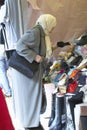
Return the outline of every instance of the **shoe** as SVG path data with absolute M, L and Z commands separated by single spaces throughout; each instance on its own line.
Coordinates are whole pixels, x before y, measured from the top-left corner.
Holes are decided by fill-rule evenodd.
M 6 93 L 3 94 L 7 97 L 12 97 L 12 93 L 10 92 Z
M 85 95 L 86 93 L 87 95 L 87 85 L 83 85 L 85 86 L 81 87 L 79 91 L 83 91 Z
M 41 124 L 40 123 L 38 127 L 26 128 L 24 129 L 27 130 L 44 130 Z
M 5 97 L 12 97 L 11 93 L 10 95 L 5 94 Z
M 29 128 L 24 128 L 24 130 L 32 130 Z
M 57 47 L 62 47 L 60 48 L 67 46 L 68 45 L 72 45 L 68 42 L 66 42 L 64 43 L 63 41 L 59 41 L 58 43 L 57 41 Z
M 74 66 L 74 65 L 78 66 L 81 62 L 83 59 L 81 55 L 80 55 L 76 57 L 75 58 L 75 59 L 70 62 L 70 65 Z
M 12 97 L 12 90 L 11 89 L 7 91 L 5 91 L 2 87 L 3 92 L 6 97 Z
M 64 72 L 60 78 L 59 82 L 56 84 L 59 86 L 65 85 L 67 78 L 66 72 L 65 74 Z

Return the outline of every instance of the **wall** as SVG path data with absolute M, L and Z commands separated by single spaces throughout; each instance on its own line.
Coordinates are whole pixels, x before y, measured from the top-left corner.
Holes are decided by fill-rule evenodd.
M 40 10 L 33 10 L 31 6 L 31 4 L 28 9 L 29 15 L 29 22 L 28 20 L 29 24 L 29 27 L 33 26 L 33 25 L 35 22 L 37 18 L 40 14 L 47 13 L 54 14 L 52 15 L 56 16 L 57 20 L 57 24 L 56 29 L 55 29 L 53 34 L 52 35 L 52 40 L 55 44 L 57 40 L 58 41 L 71 41 L 75 38 L 77 38 L 82 34 L 87 31 L 87 20 L 86 22 L 87 16 L 87 0 L 73 0 L 75 1 L 69 0 L 38 0 L 38 4 L 40 8 Z

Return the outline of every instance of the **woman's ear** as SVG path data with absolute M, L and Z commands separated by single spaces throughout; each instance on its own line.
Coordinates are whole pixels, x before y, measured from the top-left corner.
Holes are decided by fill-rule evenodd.
M 40 8 L 39 8 L 37 0 L 27 0 L 29 6 L 30 3 L 32 7 L 34 10 L 40 10 Z

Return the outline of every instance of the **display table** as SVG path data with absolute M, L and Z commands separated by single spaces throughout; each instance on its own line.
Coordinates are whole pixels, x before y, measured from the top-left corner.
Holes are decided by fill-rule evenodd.
M 76 130 L 83 130 L 82 127 L 83 123 L 82 125 L 82 119 L 81 121 L 82 117 L 87 118 L 87 103 L 80 103 L 82 104 L 77 104 L 75 107 L 74 112 L 75 118 L 75 122 Z M 86 122 L 85 126 L 87 124 Z M 87 127 L 86 128 L 87 130 Z

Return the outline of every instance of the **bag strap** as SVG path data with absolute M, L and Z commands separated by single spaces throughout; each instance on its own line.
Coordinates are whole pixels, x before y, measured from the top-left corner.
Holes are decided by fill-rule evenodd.
M 1 23 L 2 31 L 4 39 L 4 43 L 5 41 L 4 46 L 5 50 L 8 49 L 9 49 L 9 48 L 6 36 L 5 25 L 4 23 Z
M 38 25 L 34 26 L 34 28 L 38 28 L 40 32 L 40 42 L 39 49 L 39 53 L 40 55 L 41 45 L 41 31 L 39 23 Z

